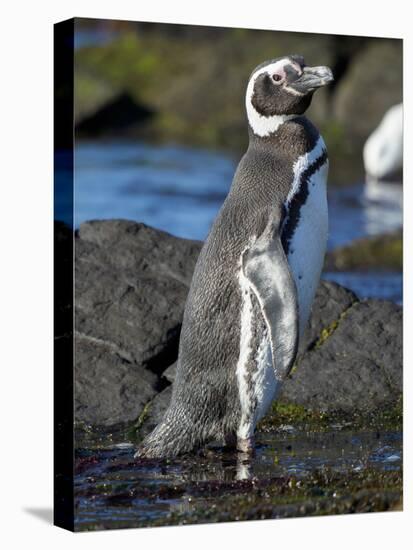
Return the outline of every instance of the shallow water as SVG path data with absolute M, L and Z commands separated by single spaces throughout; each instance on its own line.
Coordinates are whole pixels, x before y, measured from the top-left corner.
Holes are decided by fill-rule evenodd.
M 155 521 L 168 522 L 168 518 L 177 512 L 183 517 L 183 521 L 191 522 L 191 511 L 197 507 L 205 505 L 210 509 L 215 509 L 219 519 L 220 504 L 226 496 L 244 491 L 250 487 L 246 482 L 264 487 L 291 480 L 305 480 L 325 469 L 351 477 L 371 469 L 383 471 L 400 471 L 402 464 L 402 440 L 400 432 L 354 432 L 341 430 L 326 432 L 300 432 L 287 427 L 283 432 L 258 434 L 256 456 L 249 459 L 244 455 L 217 449 L 207 452 L 202 456 L 183 457 L 175 460 L 138 462 L 133 459 L 134 447 L 126 443 L 97 450 L 81 449 L 77 450 L 75 491 L 76 505 L 76 529 L 84 529 L 122 527 L 149 525 Z M 289 498 L 287 486 L 284 501 Z M 280 505 L 284 504 L 281 497 Z

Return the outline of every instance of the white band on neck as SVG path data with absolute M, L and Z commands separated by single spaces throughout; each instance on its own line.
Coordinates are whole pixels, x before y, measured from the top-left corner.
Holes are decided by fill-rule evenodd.
M 250 79 L 247 87 L 246 96 L 246 109 L 249 123 L 254 133 L 255 134 L 261 137 L 267 136 L 274 132 L 286 121 L 295 117 L 297 115 L 281 115 L 265 116 L 259 113 L 252 104 L 252 99 L 254 92 L 254 85 L 258 76 L 262 74 L 275 72 L 290 62 L 289 58 L 285 58 L 261 68 L 254 73 Z

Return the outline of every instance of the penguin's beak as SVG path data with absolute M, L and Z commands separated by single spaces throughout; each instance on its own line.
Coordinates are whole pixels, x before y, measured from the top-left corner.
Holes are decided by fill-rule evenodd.
M 294 88 L 298 91 L 302 93 L 308 93 L 326 85 L 335 79 L 330 68 L 326 66 L 318 66 L 316 67 L 304 67 L 302 75 L 296 80 L 294 84 Z

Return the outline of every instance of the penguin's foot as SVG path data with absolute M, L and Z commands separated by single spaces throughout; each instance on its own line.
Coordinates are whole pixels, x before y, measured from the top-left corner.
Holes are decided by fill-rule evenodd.
M 238 438 L 237 441 L 237 450 L 240 452 L 252 455 L 255 451 L 255 441 L 254 437 L 250 437 L 248 438 L 242 438 L 244 439 Z

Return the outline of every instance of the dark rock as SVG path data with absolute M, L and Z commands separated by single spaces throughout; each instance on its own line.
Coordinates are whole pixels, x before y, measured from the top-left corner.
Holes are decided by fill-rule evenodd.
M 77 389 L 75 398 L 76 402 L 77 418 L 88 422 L 108 425 L 111 421 L 120 420 L 120 396 L 117 401 L 108 399 L 109 386 L 105 386 L 105 380 L 111 380 L 113 395 L 124 396 L 129 382 L 134 389 L 128 393 L 131 403 L 128 407 L 125 400 L 124 420 L 136 419 L 143 410 L 143 405 L 153 396 L 163 370 L 177 359 L 179 336 L 185 301 L 195 263 L 201 246 L 199 242 L 180 239 L 138 223 L 114 220 L 110 221 L 95 221 L 82 224 L 75 240 L 75 321 L 77 338 L 76 355 Z M 100 406 L 94 403 L 87 407 L 94 390 Z M 142 378 L 150 385 L 151 390 L 142 385 L 142 393 L 139 385 Z M 91 365 L 99 359 L 99 366 Z M 145 369 L 152 371 L 146 376 Z M 131 384 L 135 375 L 135 384 Z M 111 371 L 120 370 L 118 374 Z
M 168 382 L 173 383 L 175 379 L 176 373 L 177 362 L 175 362 L 167 368 L 163 373 L 163 377 L 165 377 L 166 378 Z
M 367 300 L 356 302 L 344 312 L 330 328 L 322 332 L 318 341 L 303 356 L 289 379 L 285 383 L 280 397 L 282 401 L 291 402 L 313 409 L 332 412 L 337 411 L 346 413 L 369 412 L 397 403 L 402 391 L 402 312 L 401 307 L 390 302 L 375 300 Z
M 102 108 L 116 99 L 120 93 L 119 83 L 110 82 L 98 76 L 93 72 L 88 69 L 77 66 L 76 71 L 76 78 L 74 84 L 75 101 L 74 110 L 74 116 L 75 128 L 83 121 L 93 116 Z
M 160 373 L 176 359 L 184 305 L 195 263 L 201 246 L 199 242 L 180 239 L 138 223 L 123 221 L 100 221 L 82 224 L 75 242 L 76 258 L 76 331 L 110 343 L 124 359 L 151 368 Z
M 314 345 L 324 330 L 328 329 L 358 298 L 353 292 L 333 282 L 321 281 L 317 290 L 309 322 L 300 346 L 300 356 L 306 351 Z
M 156 395 L 157 376 L 143 367 L 129 362 L 122 358 L 112 347 L 110 343 L 96 340 L 91 337 L 79 336 L 75 338 L 76 346 L 75 389 L 75 415 L 76 421 L 101 427 L 107 427 L 134 422 L 141 413 L 147 402 Z
M 94 113 L 84 117 L 76 126 L 76 131 L 79 137 L 104 134 L 107 135 L 114 131 L 118 136 L 120 131 L 126 129 L 134 125 L 144 123 L 153 116 L 154 112 L 145 106 L 137 104 L 135 100 L 127 93 L 123 93 L 112 99 L 102 106 Z

